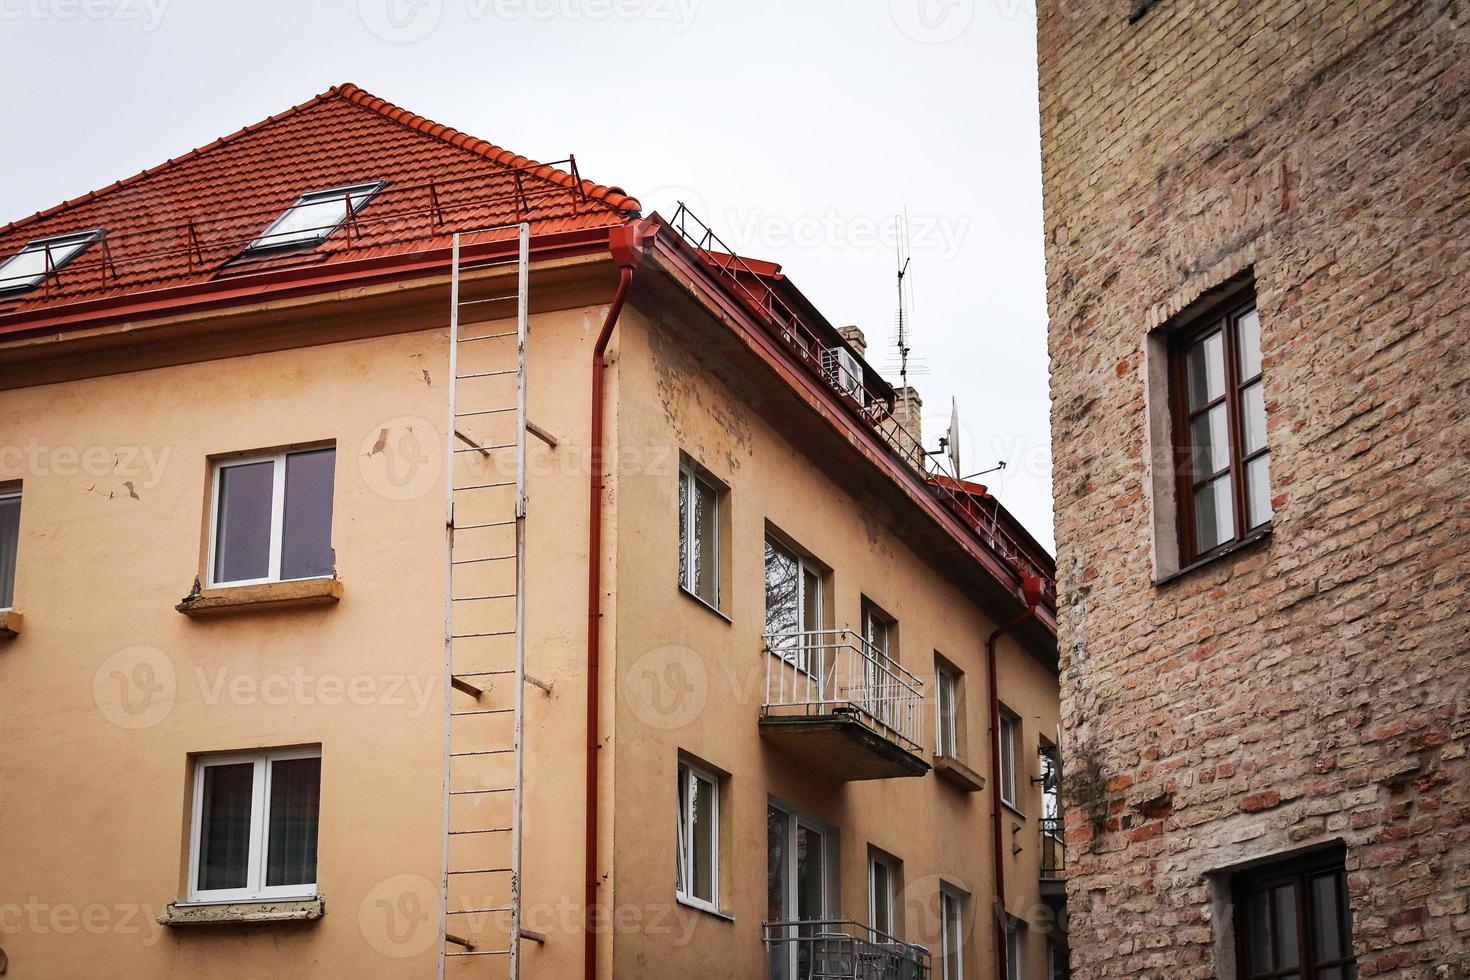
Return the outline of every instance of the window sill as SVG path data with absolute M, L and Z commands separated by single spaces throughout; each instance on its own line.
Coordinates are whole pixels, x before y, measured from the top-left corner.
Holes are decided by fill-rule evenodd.
M 1020 810 L 1014 803 L 1002 799 L 1002 806 L 1011 813 L 1012 816 L 1023 821 L 1027 820 L 1025 813 Z
M 234 586 L 197 589 L 174 606 L 179 613 L 191 616 L 224 612 L 270 608 L 286 608 L 312 605 L 335 604 L 343 595 L 342 581 L 334 577 L 296 580 L 245 586 Z
M 678 896 L 676 896 L 676 904 L 700 912 L 726 922 L 735 923 L 735 917 L 733 913 L 725 911 Z
M 1189 564 L 1174 572 L 1154 580 L 1153 585 L 1158 588 L 1167 585 L 1196 571 L 1251 547 L 1270 538 L 1272 534 L 1272 527 L 1268 525 L 1251 533 L 1240 540 Z
M 946 755 L 936 755 L 933 759 L 933 768 L 937 776 L 955 786 L 965 793 L 972 793 L 982 791 L 985 785 L 985 778 L 954 757 Z
M 314 921 L 321 918 L 325 911 L 324 898 L 319 896 L 308 899 L 278 900 L 228 903 L 200 903 L 170 902 L 156 920 L 161 924 L 167 926 L 228 925 L 272 923 L 300 921 Z
M 709 612 L 715 615 L 727 623 L 733 623 L 731 617 L 699 596 L 692 592 L 681 584 L 678 589 L 683 595 Z
M 20 634 L 23 622 L 23 616 L 18 612 L 12 609 L 10 610 L 0 611 L 0 640 L 14 638 Z

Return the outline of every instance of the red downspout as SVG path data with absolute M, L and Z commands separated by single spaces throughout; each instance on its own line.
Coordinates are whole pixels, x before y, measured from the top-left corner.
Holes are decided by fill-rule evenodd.
M 1044 585 L 1038 576 L 1022 576 L 1022 593 L 1026 608 L 1006 625 L 993 631 L 987 639 L 987 674 L 991 738 L 991 760 L 992 843 L 995 880 L 995 901 L 997 976 L 1000 980 L 1009 980 L 1004 930 L 1006 926 L 1006 902 L 1000 782 L 1000 715 L 996 653 L 996 642 L 1034 616 L 1043 596 Z
M 604 428 L 603 409 L 603 358 L 631 286 L 635 270 L 644 253 L 645 240 L 657 230 L 648 220 L 641 220 L 611 229 L 609 245 L 613 257 L 620 267 L 619 282 L 594 347 L 591 372 L 590 481 L 588 564 L 586 752 L 585 773 L 586 813 L 584 912 L 584 973 L 586 980 L 596 980 L 597 970 L 598 923 L 593 920 L 597 902 L 598 786 L 600 666 L 601 568 Z

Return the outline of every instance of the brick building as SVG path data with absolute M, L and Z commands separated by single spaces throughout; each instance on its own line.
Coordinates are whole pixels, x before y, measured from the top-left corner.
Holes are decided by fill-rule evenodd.
M 1077 978 L 1470 977 L 1470 587 L 1467 442 L 1470 438 L 1466 233 L 1470 199 L 1470 18 L 1463 3 L 1422 0 L 1251 2 L 1064 0 L 1041 4 L 1039 50 L 1050 326 L 1069 867 L 1068 902 Z

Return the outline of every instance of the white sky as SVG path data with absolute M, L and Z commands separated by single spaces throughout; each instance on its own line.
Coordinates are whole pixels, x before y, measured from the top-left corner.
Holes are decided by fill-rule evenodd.
M 249 0 L 0 0 L 0 101 L 9 134 L 0 161 L 0 224 L 110 183 L 348 81 L 414 111 L 543 161 L 576 154 L 583 176 L 625 189 L 667 216 L 681 197 L 742 253 L 777 262 L 835 324 L 856 323 L 868 333 L 869 359 L 895 381 L 893 216 L 907 209 L 913 236 L 913 381 L 925 399 L 925 439 L 933 449 L 956 396 L 964 428 L 963 464 L 970 473 L 1007 459 L 1006 472 L 981 478 L 1045 545 L 1052 546 L 1043 254 L 1033 0 Z

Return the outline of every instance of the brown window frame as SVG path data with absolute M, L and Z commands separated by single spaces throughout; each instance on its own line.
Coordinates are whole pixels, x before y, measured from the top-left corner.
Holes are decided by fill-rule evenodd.
M 1190 566 L 1234 549 L 1271 526 L 1271 517 L 1256 525 L 1249 524 L 1247 468 L 1252 461 L 1271 454 L 1266 440 L 1255 452 L 1245 453 L 1245 424 L 1241 392 L 1264 379 L 1265 369 L 1248 378 L 1240 377 L 1240 319 L 1253 310 L 1260 316 L 1253 283 L 1248 281 L 1233 288 L 1202 310 L 1185 317 L 1170 338 L 1168 360 L 1171 416 L 1174 430 L 1175 467 L 1180 566 Z M 1195 410 L 1189 408 L 1187 353 L 1197 342 L 1218 331 L 1222 334 L 1225 377 L 1224 393 Z M 1227 473 L 1231 480 L 1233 535 L 1202 551 L 1197 545 L 1195 490 Z M 1193 471 L 1195 456 L 1191 422 L 1223 403 L 1226 408 L 1229 455 L 1229 468 L 1197 479 Z
M 1302 980 L 1319 980 L 1324 971 L 1338 969 L 1344 978 L 1357 977 L 1357 959 L 1354 951 L 1350 902 L 1347 895 L 1343 851 L 1335 850 L 1266 866 L 1236 875 L 1234 883 L 1236 958 L 1236 975 L 1242 980 L 1273 980 L 1277 978 L 1298 977 Z M 1296 893 L 1297 965 L 1253 972 L 1251 955 L 1254 938 L 1250 930 L 1249 901 L 1253 894 L 1268 901 L 1267 919 L 1272 949 L 1279 949 L 1273 891 L 1284 885 L 1291 885 Z M 1318 959 L 1312 928 L 1315 899 L 1311 886 L 1314 880 L 1329 875 L 1336 877 L 1339 891 L 1338 927 L 1346 952 L 1343 957 Z

